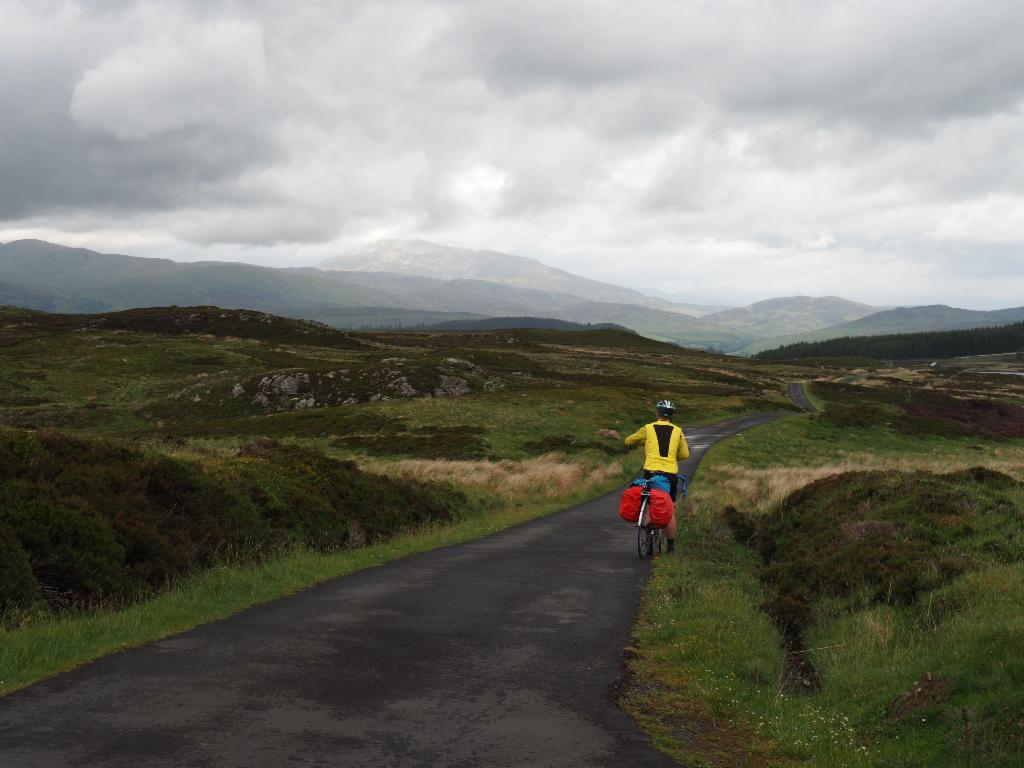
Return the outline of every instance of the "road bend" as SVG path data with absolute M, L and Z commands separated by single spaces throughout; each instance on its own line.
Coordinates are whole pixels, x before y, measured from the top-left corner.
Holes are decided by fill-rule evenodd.
M 812 403 L 807 394 L 804 382 L 793 382 L 788 384 L 788 389 L 789 397 L 796 406 L 807 412 L 814 413 L 819 409 Z
M 636 558 L 634 533 L 617 518 L 617 492 L 479 540 L 427 552 L 348 575 L 166 639 L 109 656 L 0 699 L 0 767 L 39 768 L 56 766 L 245 768 L 295 766 L 409 767 L 556 766 L 674 766 L 674 761 L 656 750 L 615 701 L 623 648 L 629 644 L 638 599 L 651 565 Z M 692 456 L 681 470 L 690 477 L 704 453 L 715 441 L 782 416 L 764 413 L 687 430 Z

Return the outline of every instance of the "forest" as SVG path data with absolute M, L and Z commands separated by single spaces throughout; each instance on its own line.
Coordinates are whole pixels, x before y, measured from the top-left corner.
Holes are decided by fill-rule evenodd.
M 982 328 L 871 336 L 845 337 L 816 342 L 802 342 L 760 352 L 753 358 L 764 360 L 779 360 L 830 357 L 857 357 L 884 360 L 898 359 L 902 360 L 940 358 L 1021 352 L 1024 348 L 1024 322 L 1010 325 Z

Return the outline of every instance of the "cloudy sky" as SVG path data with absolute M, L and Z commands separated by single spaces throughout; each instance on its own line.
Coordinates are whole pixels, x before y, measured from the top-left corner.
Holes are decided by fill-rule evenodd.
M 836 294 L 880 304 L 939 302 L 976 308 L 1024 305 L 1024 4 L 1017 0 L 702 0 L 424 0 L 417 2 L 344 0 L 175 2 L 0 0 L 0 242 L 26 237 L 134 254 L 302 266 L 380 237 L 409 237 L 519 253 L 599 279 L 635 285 L 649 282 L 697 301 L 739 303 L 783 294 Z

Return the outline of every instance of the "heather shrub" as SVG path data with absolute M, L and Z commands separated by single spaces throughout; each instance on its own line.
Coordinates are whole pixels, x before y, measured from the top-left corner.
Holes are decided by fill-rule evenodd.
M 374 475 L 360 471 L 354 463 L 331 460 L 317 451 L 263 441 L 257 454 L 221 461 L 211 470 L 195 462 L 134 450 L 115 443 L 44 432 L 0 431 L 0 533 L 0 553 L 10 552 L 0 573 L 0 604 L 22 604 L 28 591 L 52 602 L 85 604 L 106 598 L 130 598 L 159 587 L 185 573 L 219 563 L 254 560 L 287 546 L 300 545 L 326 550 L 386 538 L 411 525 L 454 518 L 467 508 L 467 499 L 450 485 Z
M 983 561 L 1024 562 L 1024 546 L 1017 535 L 1021 515 L 1008 492 L 1018 485 L 1014 479 L 990 469 L 975 468 L 942 475 L 929 472 L 850 472 L 819 479 L 789 494 L 770 514 L 755 518 L 730 507 L 721 513 L 736 539 L 753 547 L 762 556 L 761 580 L 768 588 L 769 597 L 764 607 L 788 639 L 798 640 L 814 616 L 814 605 L 827 598 L 905 605 L 913 604 L 921 594 L 940 587 Z
M 0 524 L 0 613 L 13 609 L 28 608 L 35 599 L 38 585 L 33 575 L 28 556 L 9 527 Z

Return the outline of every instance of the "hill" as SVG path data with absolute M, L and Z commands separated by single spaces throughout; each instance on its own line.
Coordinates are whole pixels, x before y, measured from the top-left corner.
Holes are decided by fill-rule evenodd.
M 594 324 L 583 324 L 551 318 L 531 317 L 496 317 L 473 320 L 466 320 L 450 321 L 430 326 L 425 330 L 499 330 L 522 329 L 537 329 L 571 331 L 581 331 L 613 329 L 633 333 L 630 329 L 610 323 Z
M 941 305 L 929 305 L 916 307 L 903 307 L 882 311 L 857 320 L 803 333 L 780 336 L 757 341 L 738 350 L 738 354 L 751 355 L 763 350 L 803 342 L 815 342 L 844 337 L 868 336 L 1000 326 L 1024 320 L 1024 307 L 987 311 L 968 310 Z
M 385 292 L 392 297 L 392 305 L 434 311 L 457 311 L 488 316 L 510 315 L 515 316 L 551 316 L 567 305 L 580 303 L 581 297 L 546 289 L 515 286 L 487 280 L 470 278 L 448 279 L 414 276 L 391 272 L 337 272 L 324 272 L 325 280 L 340 280 L 347 284 L 364 286 L 372 291 Z
M 0 276 L 4 284 L 4 302 L 43 310 L 96 312 L 137 307 L 177 305 L 204 305 L 269 310 L 280 307 L 301 305 L 387 306 L 396 304 L 397 299 L 389 294 L 339 280 L 323 280 L 321 272 L 311 269 L 277 269 L 244 264 L 213 262 L 181 263 L 169 260 L 100 253 L 86 249 L 67 247 L 36 240 L 22 240 L 0 246 Z
M 845 337 L 818 342 L 805 342 L 762 351 L 755 355 L 755 359 L 772 360 L 830 357 L 861 357 L 879 359 L 930 359 L 1008 353 L 1024 349 L 1024 322 L 1013 325 L 959 330 L 856 337 Z
M 4 282 L 3 303 L 58 312 L 106 312 L 138 307 L 207 305 L 250 309 L 325 322 L 338 327 L 407 327 L 484 316 L 545 316 L 587 324 L 609 323 L 635 329 L 642 334 L 688 346 L 733 349 L 755 340 L 758 336 L 729 330 L 721 332 L 712 324 L 689 315 L 628 303 L 596 302 L 552 290 L 548 281 L 537 279 L 543 290 L 472 278 L 448 280 L 387 272 L 351 272 L 304 269 L 279 269 L 242 264 L 213 262 L 185 263 L 96 252 L 27 239 L 0 246 L 0 274 Z
M 796 296 L 776 298 L 758 302 L 745 307 L 717 312 L 705 318 L 721 328 L 734 330 L 762 336 L 776 336 L 810 331 L 856 320 L 878 312 L 880 308 L 833 296 L 822 297 Z
M 703 312 L 667 300 L 646 295 L 638 291 L 589 279 L 544 264 L 536 259 L 489 250 L 476 250 L 443 245 L 420 240 L 385 239 L 356 249 L 322 263 L 320 267 L 325 270 L 393 273 L 408 276 L 432 278 L 445 281 L 466 280 L 479 280 L 522 288 L 544 287 L 546 291 L 598 302 L 631 303 L 667 311 L 697 316 Z
M 95 331 L 175 335 L 207 335 L 248 339 L 279 343 L 298 343 L 340 349 L 363 349 L 366 345 L 343 332 L 320 323 L 280 317 L 256 311 L 223 309 L 213 306 L 159 307 L 133 309 L 116 312 L 91 314 L 52 314 L 0 307 L 0 322 L 16 321 L 9 334 L 21 337 L 31 332 L 56 333 Z M 4 332 L 0 329 L 0 346 L 3 342 Z
M 650 337 L 687 346 L 745 354 L 786 343 L 843 336 L 1003 324 L 1024 318 L 1024 309 L 985 313 L 941 307 L 894 310 L 859 317 L 873 308 L 837 297 L 786 297 L 697 317 L 666 301 L 550 268 L 532 259 L 494 252 L 447 248 L 417 241 L 390 241 L 331 261 L 332 269 L 290 269 L 217 262 L 185 263 L 96 252 L 29 239 L 0 246 L 0 303 L 56 312 L 108 312 L 137 307 L 204 305 L 243 308 L 324 322 L 340 328 L 404 328 L 500 316 L 554 318 L 573 323 L 619 325 Z M 821 327 L 852 316 L 860 319 Z M 433 271 L 437 276 L 409 273 Z

